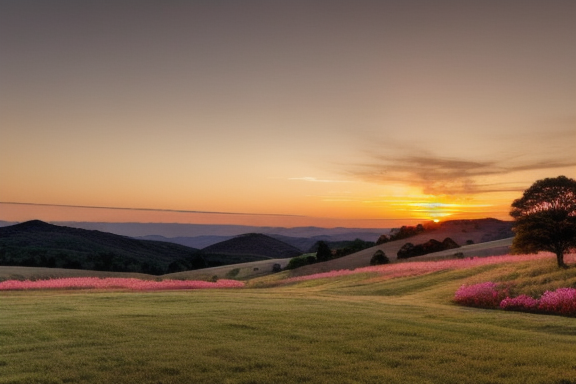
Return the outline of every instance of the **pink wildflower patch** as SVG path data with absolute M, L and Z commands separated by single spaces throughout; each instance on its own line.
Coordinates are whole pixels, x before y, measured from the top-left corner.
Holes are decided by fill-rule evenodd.
M 501 301 L 500 306 L 501 309 L 508 310 L 527 312 L 534 312 L 538 310 L 539 304 L 539 300 L 526 295 L 520 295 L 520 296 L 513 298 L 508 297 Z
M 455 293 L 454 301 L 459 304 L 469 306 L 487 308 L 493 308 L 498 307 L 505 294 L 503 291 L 498 289 L 498 284 L 491 282 L 487 282 L 478 284 L 466 286 L 466 285 L 461 286 Z
M 375 273 L 390 278 L 414 276 L 445 270 L 453 270 L 471 268 L 480 266 L 511 262 L 520 262 L 538 260 L 556 257 L 552 254 L 548 253 L 539 253 L 541 254 L 521 255 L 510 255 L 483 257 L 476 257 L 464 259 L 455 259 L 436 261 L 415 261 L 358 268 L 352 270 L 346 269 L 308 275 L 289 278 L 282 282 L 289 283 L 318 279 L 345 276 L 361 273 Z M 566 260 L 576 260 L 576 255 L 566 255 Z
M 526 295 L 521 295 L 513 298 L 509 297 L 502 299 L 498 305 L 497 302 L 502 294 L 494 283 L 488 282 L 469 286 L 463 286 L 456 292 L 454 301 L 459 304 L 478 307 L 494 307 L 499 306 L 502 309 L 506 310 L 537 313 L 552 314 L 566 316 L 576 316 L 576 289 L 572 288 L 560 288 L 554 291 L 546 291 L 539 300 Z
M 147 291 L 170 290 L 223 288 L 239 288 L 244 286 L 243 282 L 232 280 L 220 280 L 214 282 L 183 280 L 165 280 L 161 281 L 143 280 L 132 278 L 109 278 L 82 277 L 78 278 L 69 278 L 29 281 L 8 280 L 0 283 L 0 291 L 5 290 L 30 290 L 53 289 L 125 289 L 137 291 Z
M 576 316 L 576 289 L 572 288 L 560 288 L 554 291 L 547 291 L 540 297 L 538 309 L 543 312 L 571 316 Z

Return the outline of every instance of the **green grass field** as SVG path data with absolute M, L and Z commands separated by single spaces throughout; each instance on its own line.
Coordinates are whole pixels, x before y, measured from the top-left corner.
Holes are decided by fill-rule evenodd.
M 462 270 L 436 272 L 428 275 L 384 280 L 368 274 L 310 281 L 280 287 L 140 293 L 127 292 L 57 291 L 0 292 L 0 383 L 403 383 L 507 383 L 576 384 L 576 319 L 572 318 L 460 307 L 451 303 L 455 290 L 463 283 L 492 280 L 517 281 L 528 287 L 528 277 L 548 285 L 572 283 L 576 268 L 556 274 L 553 259 L 533 264 L 492 265 Z

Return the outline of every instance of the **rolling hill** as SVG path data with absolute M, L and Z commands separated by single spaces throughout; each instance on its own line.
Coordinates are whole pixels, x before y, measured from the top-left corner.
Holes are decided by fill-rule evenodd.
M 202 255 L 215 255 L 257 257 L 261 259 L 282 258 L 289 258 L 297 256 L 303 253 L 299 249 L 267 235 L 255 233 L 249 233 L 232 238 L 204 248 L 200 251 Z
M 201 249 L 220 242 L 233 238 L 235 236 L 212 236 L 208 235 L 189 237 L 182 236 L 174 237 L 167 237 L 159 235 L 148 235 L 144 236 L 133 237 L 140 240 L 149 240 L 158 241 L 169 242 L 186 246 L 193 248 Z
M 479 257 L 508 254 L 514 237 L 511 231 L 512 222 L 501 221 L 493 219 L 480 219 L 478 220 L 469 220 L 449 221 L 436 225 L 434 229 L 430 229 L 416 236 L 374 246 L 347 256 L 324 262 L 305 266 L 289 271 L 290 276 L 298 276 L 344 269 L 350 269 L 369 266 L 371 258 L 376 251 L 382 249 L 391 261 L 396 261 L 396 253 L 407 242 L 425 242 L 433 238 L 443 239 L 449 236 L 459 244 L 464 244 L 471 239 L 475 244 L 464 245 L 457 249 L 452 249 L 407 259 L 416 261 L 443 258 L 454 258 L 455 253 L 460 252 L 465 257 Z M 289 259 L 271 259 L 258 262 L 223 266 L 192 271 L 181 272 L 166 276 L 172 278 L 195 279 L 206 279 L 215 276 L 222 279 L 228 276 L 237 269 L 239 274 L 234 274 L 236 278 L 245 280 L 273 273 L 275 265 L 279 265 L 283 270 L 288 264 Z
M 202 236 L 226 236 L 230 238 L 248 233 L 261 233 L 269 236 L 276 235 L 299 238 L 308 238 L 318 236 L 329 236 L 331 241 L 360 239 L 368 241 L 375 241 L 387 228 L 349 228 L 343 227 L 327 228 L 310 226 L 306 227 L 277 227 L 234 225 L 198 224 L 166 223 L 138 223 L 80 222 L 67 221 L 69 222 L 52 222 L 52 224 L 105 232 L 134 237 L 139 237 L 151 235 L 162 236 L 166 238 L 196 238 Z M 1 226 L 16 223 L 0 222 Z M 195 245 L 194 248 L 202 248 L 206 246 Z
M 437 254 L 432 254 L 416 257 L 409 260 L 425 258 L 429 259 L 433 257 L 453 255 L 458 252 L 462 252 L 466 256 L 484 256 L 488 253 L 494 255 L 508 253 L 514 235 L 511 222 L 487 218 L 489 219 L 462 220 L 447 221 L 431 227 L 418 235 L 381 244 L 341 258 L 305 266 L 291 271 L 292 275 L 302 275 L 368 266 L 371 258 L 377 250 L 382 250 L 391 261 L 396 261 L 397 253 L 403 245 L 409 242 L 415 244 L 424 243 L 431 239 L 435 239 L 441 241 L 449 237 L 461 246 L 471 244 L 468 246 L 441 252 Z
M 38 220 L 34 220 L 23 223 L 0 228 L 0 265 L 15 265 L 35 267 L 52 267 L 127 272 L 136 272 L 154 274 L 164 274 L 173 261 L 191 259 L 199 250 L 179 245 L 165 242 L 138 240 L 123 236 L 92 230 L 87 230 L 49 224 Z
M 199 250 L 170 242 L 137 239 L 105 232 L 53 225 L 37 220 L 0 228 L 0 266 L 13 266 L 58 268 L 139 273 L 158 275 L 189 270 L 274 259 L 290 258 L 302 254 L 300 250 L 277 239 L 261 234 L 246 234 L 229 239 Z
M 466 257 L 495 255 L 508 253 L 511 243 L 513 234 L 510 230 L 512 223 L 493 219 L 447 221 L 427 230 L 419 235 L 378 245 L 344 257 L 303 267 L 290 271 L 290 275 L 302 275 L 341 269 L 347 269 L 368 266 L 373 253 L 379 249 L 383 250 L 390 260 L 395 261 L 398 250 L 407 242 L 422 243 L 432 239 L 442 240 L 448 236 L 463 247 L 410 259 L 422 260 L 443 257 L 452 257 L 456 252 L 460 252 Z M 235 278 L 247 279 L 272 273 L 279 266 L 284 269 L 290 258 L 296 256 L 302 252 L 296 248 L 263 234 L 247 234 L 206 247 L 200 253 L 193 253 L 193 257 L 201 255 L 207 268 L 196 270 L 177 269 L 167 270 L 167 259 L 161 263 L 166 268 L 163 273 L 173 273 L 169 277 L 178 278 L 204 279 L 214 277 L 223 278 L 230 275 L 231 271 L 240 270 Z M 51 268 L 46 272 L 40 272 L 38 262 L 43 257 L 48 260 L 50 256 L 60 255 L 55 266 L 61 268 L 69 258 L 64 257 L 69 254 L 64 250 L 60 253 L 58 249 L 62 247 L 62 243 L 51 247 L 41 247 L 38 243 L 45 235 L 20 238 L 17 243 L 12 237 L 12 244 L 5 239 L 7 231 L 24 230 L 27 226 L 29 231 L 36 227 L 57 227 L 41 222 L 31 222 L 0 228 L 0 265 L 15 265 L 6 262 L 8 247 L 22 246 L 36 262 L 27 265 L 37 267 L 35 274 L 45 275 L 56 268 Z M 151 244 L 161 244 L 162 249 L 171 245 L 194 252 L 196 250 L 156 241 L 137 240 L 96 231 L 83 231 L 93 237 L 110 239 L 113 243 L 131 240 L 148 249 Z M 83 250 L 76 251 L 85 257 L 89 250 L 107 253 L 95 239 L 87 242 L 81 241 L 76 246 L 84 245 Z M 69 237 L 76 228 L 58 227 L 65 230 Z M 126 272 L 143 272 L 140 270 L 124 270 Z M 48 236 L 52 242 L 56 241 L 52 236 Z M 80 268 L 73 265 L 66 268 Z M 25 274 L 21 269 L 17 274 Z M 463 245 L 472 241 L 472 245 Z M 286 254 L 281 250 L 290 250 Z M 171 264 L 175 259 L 169 259 Z M 114 236 L 109 238 L 105 235 Z

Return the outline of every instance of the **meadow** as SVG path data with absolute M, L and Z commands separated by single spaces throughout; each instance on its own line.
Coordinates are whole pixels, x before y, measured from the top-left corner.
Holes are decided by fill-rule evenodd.
M 409 273 L 402 274 L 397 270 L 389 274 L 368 270 L 311 279 L 289 280 L 288 272 L 248 281 L 245 288 L 227 289 L 159 291 L 95 290 L 62 289 L 0 292 L 0 383 L 400 383 L 503 383 L 576 384 L 576 318 L 461 306 L 454 303 L 455 292 L 461 287 L 490 281 L 509 285 L 515 295 L 528 294 L 533 296 L 562 287 L 576 287 L 576 267 L 559 271 L 552 256 L 531 259 L 497 263 L 470 263 L 462 268 L 432 268 L 417 274 L 414 265 Z

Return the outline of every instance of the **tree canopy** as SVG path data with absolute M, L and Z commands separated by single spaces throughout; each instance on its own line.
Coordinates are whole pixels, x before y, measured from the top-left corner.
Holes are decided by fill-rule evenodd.
M 316 254 L 316 258 L 318 262 L 326 261 L 332 259 L 332 253 L 328 245 L 323 241 L 319 241 L 318 244 L 318 250 Z
M 515 220 L 514 229 L 516 234 L 513 244 L 513 251 L 517 253 L 531 253 L 541 251 L 548 251 L 556 254 L 559 267 L 566 267 L 563 254 L 576 246 L 576 181 L 564 176 L 555 177 L 536 181 L 530 188 L 526 190 L 521 198 L 514 200 L 510 214 Z

